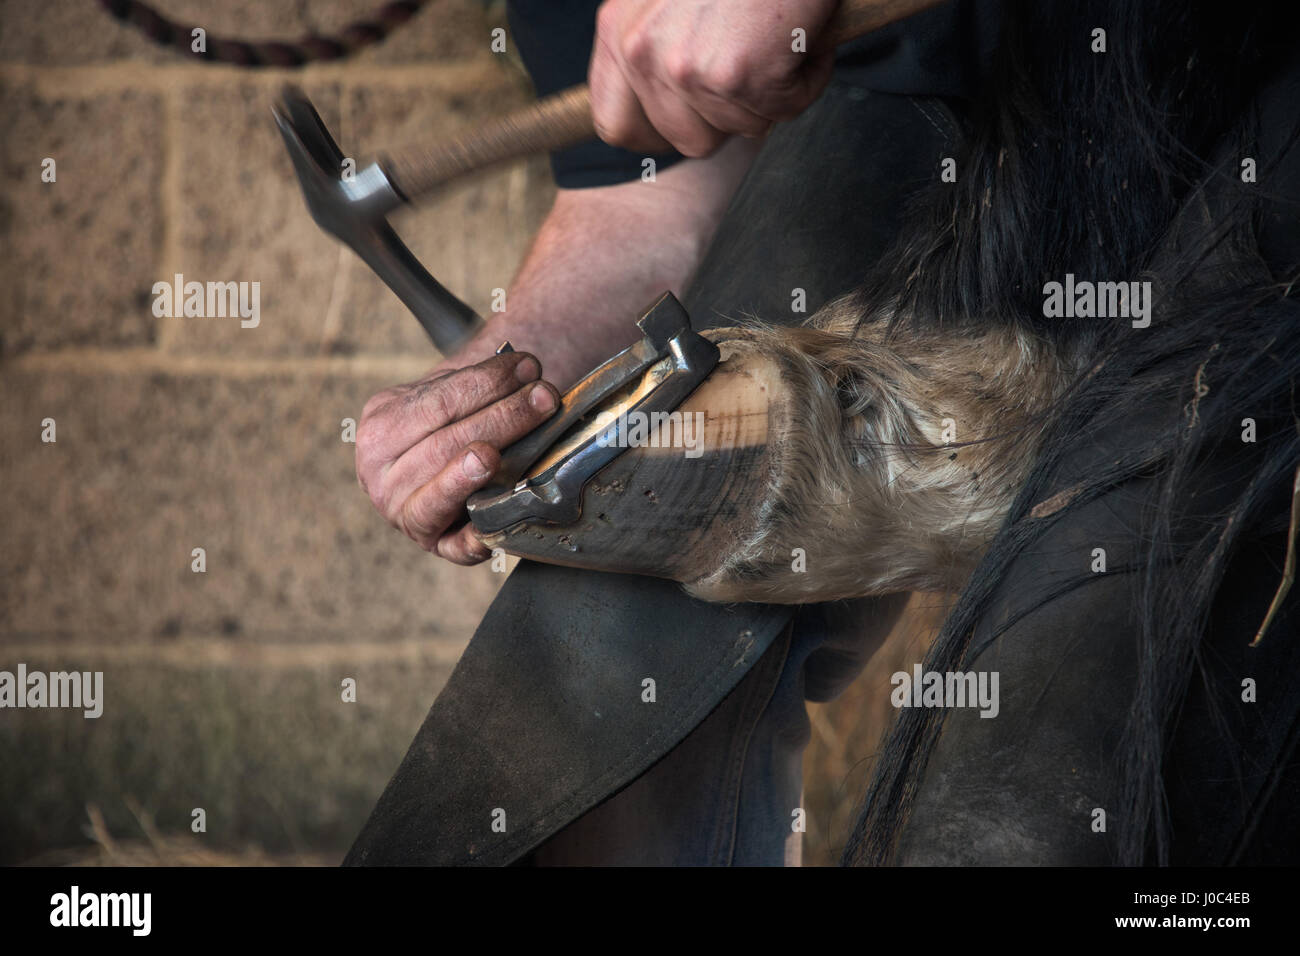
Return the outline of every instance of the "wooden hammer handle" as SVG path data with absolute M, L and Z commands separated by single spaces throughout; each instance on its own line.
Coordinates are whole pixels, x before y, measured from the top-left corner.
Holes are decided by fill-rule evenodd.
M 446 142 L 431 146 L 414 146 L 380 159 L 379 164 L 395 188 L 410 202 L 457 177 L 507 161 L 542 152 L 562 149 L 595 137 L 588 86 L 582 83 L 541 99 L 526 107 L 488 122 Z
M 589 90 L 585 83 L 548 96 L 525 108 L 489 122 L 450 141 L 429 147 L 411 147 L 379 161 L 394 187 L 410 202 L 459 176 L 511 160 L 541 152 L 558 150 L 592 139 L 596 135 L 592 117 Z M 819 38 L 819 46 L 831 48 L 937 4 L 940 0 L 843 0 Z

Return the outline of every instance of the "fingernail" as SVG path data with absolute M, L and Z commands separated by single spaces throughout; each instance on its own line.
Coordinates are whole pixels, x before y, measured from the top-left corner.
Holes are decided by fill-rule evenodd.
M 529 398 L 531 404 L 538 412 L 551 412 L 555 407 L 555 399 L 550 390 L 540 383 L 531 390 Z
M 538 362 L 533 357 L 528 357 L 519 362 L 516 368 L 516 377 L 520 383 L 527 383 L 536 379 L 540 374 L 540 367 Z
M 464 458 L 462 467 L 465 475 L 471 479 L 476 480 L 482 479 L 488 474 L 488 470 L 481 460 L 473 451 L 469 451 Z

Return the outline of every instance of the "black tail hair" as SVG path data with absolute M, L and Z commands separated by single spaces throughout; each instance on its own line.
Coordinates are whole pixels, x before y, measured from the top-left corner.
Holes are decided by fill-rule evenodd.
M 1299 273 L 1295 260 L 1268 255 L 1261 243 L 1262 209 L 1287 200 L 1269 193 L 1269 169 L 1296 146 L 1293 129 L 1264 146 L 1256 103 L 1268 82 L 1291 65 L 1285 4 L 1246 0 L 1231 7 L 1180 0 L 1061 1 L 1008 3 L 999 58 L 986 94 L 975 108 L 956 184 L 938 184 L 914 209 L 913 225 L 869 278 L 858 298 L 865 320 L 960 330 L 1009 322 L 1024 333 L 1049 339 L 1085 359 L 1086 372 L 1067 394 L 1005 524 L 934 643 L 926 667 L 940 672 L 964 669 L 1000 631 L 974 646 L 973 631 L 1012 560 L 1051 525 L 1029 514 L 1049 492 L 1049 478 L 1081 428 L 1141 415 L 1160 395 L 1192 410 L 1138 453 L 1097 468 L 1061 512 L 1079 507 L 1138 474 L 1158 475 L 1158 507 L 1141 533 L 1142 581 L 1137 633 L 1140 673 L 1119 760 L 1118 864 L 1167 863 L 1171 855 L 1161 757 L 1195 669 L 1207 617 L 1237 542 L 1286 526 L 1276 502 L 1289 501 L 1300 445 L 1293 390 L 1300 368 L 1300 303 L 1288 296 Z M 890 863 L 932 749 L 943 728 L 942 710 L 903 709 L 885 745 L 844 855 L 846 864 Z M 1157 292 L 1151 325 L 1043 317 L 1043 286 L 1069 272 L 1089 280 L 1149 279 Z M 1259 446 L 1252 446 L 1252 477 L 1210 525 L 1190 527 L 1183 510 L 1197 474 L 1229 434 L 1236 438 L 1243 408 L 1260 420 Z M 1258 183 L 1243 182 L 1241 160 L 1258 160 Z M 1095 28 L 1105 29 L 1107 52 L 1093 53 Z M 1297 230 L 1296 206 L 1289 206 L 1281 228 Z M 1205 402 L 1196 393 L 1206 382 L 1212 387 Z

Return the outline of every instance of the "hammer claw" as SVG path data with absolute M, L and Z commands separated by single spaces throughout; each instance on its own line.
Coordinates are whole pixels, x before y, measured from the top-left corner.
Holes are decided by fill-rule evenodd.
M 481 321 L 474 311 L 433 278 L 388 224 L 385 216 L 406 202 L 375 163 L 344 176 L 344 156 L 310 101 L 298 88 L 286 85 L 280 102 L 271 109 L 289 154 L 310 215 L 321 229 L 351 247 L 413 313 L 442 353 L 450 354 Z

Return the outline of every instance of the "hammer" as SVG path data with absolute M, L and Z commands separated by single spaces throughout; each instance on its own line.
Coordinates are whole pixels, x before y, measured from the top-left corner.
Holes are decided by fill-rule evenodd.
M 273 107 L 274 116 L 289 153 L 310 213 L 319 226 L 354 250 L 414 314 L 442 354 L 450 354 L 482 321 L 472 309 L 434 279 L 407 248 L 387 222 L 388 214 L 425 196 L 457 177 L 539 152 L 560 150 L 596 137 L 588 87 L 584 83 L 547 97 L 525 108 L 493 120 L 451 141 L 424 147 L 414 147 L 375 162 L 345 178 L 342 172 L 344 156 L 308 98 L 296 87 L 286 86 L 280 103 Z M 843 0 L 822 34 L 821 41 L 829 49 L 937 4 L 941 0 Z

